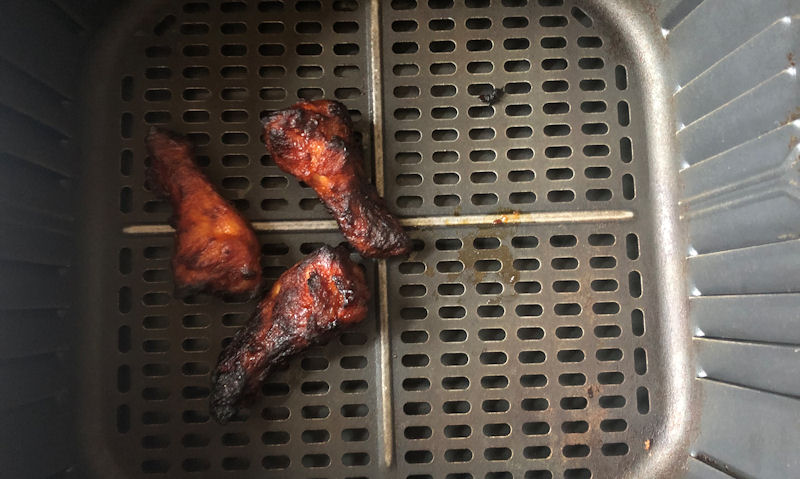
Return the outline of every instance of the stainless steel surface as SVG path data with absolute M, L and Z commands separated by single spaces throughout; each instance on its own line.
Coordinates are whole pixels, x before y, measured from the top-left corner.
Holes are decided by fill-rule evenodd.
M 102 454 L 88 461 L 96 471 L 116 470 L 117 475 L 321 477 L 566 477 L 672 477 L 684 464 L 690 431 L 689 344 L 676 201 L 676 169 L 673 163 L 669 95 L 652 18 L 630 6 L 561 1 L 365 2 L 166 2 L 123 15 L 99 56 L 109 61 L 94 71 L 100 100 L 92 118 L 92 175 L 104 179 L 93 204 L 112 240 L 99 246 L 106 261 L 91 266 L 90 290 L 98 300 L 87 308 L 84 364 L 99 364 L 100 375 L 85 379 L 84 391 L 94 409 L 82 411 L 85 441 L 105 444 Z M 152 123 L 171 127 L 195 138 L 200 164 L 259 230 L 267 276 L 273 279 L 318 244 L 343 240 L 311 190 L 276 169 L 259 140 L 259 118 L 298 99 L 324 97 L 341 99 L 354 115 L 376 183 L 411 233 L 416 245 L 411 257 L 367 264 L 374 293 L 372 316 L 355 331 L 297 358 L 267 382 L 257 403 L 224 428 L 208 420 L 208 375 L 224 342 L 246 318 L 253 305 L 200 297 L 178 302 L 171 297 L 169 207 L 144 188 L 144 133 Z M 506 92 L 494 106 L 477 99 L 493 87 Z
M 669 409 L 687 401 L 667 378 L 681 369 L 669 370 L 661 335 L 681 327 L 669 314 L 659 314 L 659 278 L 668 282 L 671 276 L 655 269 L 654 202 L 662 199 L 654 188 L 650 168 L 662 160 L 649 152 L 646 112 L 641 66 L 601 15 L 587 21 L 576 6 L 557 2 L 508 2 L 486 9 L 487 2 L 467 2 L 465 9 L 444 1 L 420 3 L 396 1 L 383 15 L 384 101 L 386 196 L 401 215 L 467 215 L 491 212 L 568 212 L 576 215 L 606 207 L 633 212 L 633 220 L 623 223 L 491 226 L 418 232 L 421 250 L 389 270 L 389 291 L 398 295 L 391 307 L 393 335 L 397 470 L 400 476 L 470 474 L 474 477 L 587 477 L 652 476 L 659 461 L 676 463 L 668 446 L 671 433 L 653 434 L 681 417 Z M 498 104 L 487 107 L 476 96 L 501 87 L 506 93 Z M 641 244 L 641 256 L 634 252 L 633 243 Z M 678 357 L 686 351 L 676 348 L 669 351 Z
M 795 386 L 798 382 L 797 310 L 800 287 L 795 270 L 788 268 L 798 258 L 798 151 L 800 91 L 796 67 L 800 5 L 794 1 L 690 1 L 670 0 L 661 3 L 673 12 L 659 15 L 675 76 L 672 81 L 680 176 L 684 187 L 680 209 L 689 234 L 687 287 L 691 295 L 689 309 L 696 363 L 692 388 L 699 398 L 697 437 L 691 445 L 688 478 L 740 477 L 791 477 L 800 465 L 796 452 L 800 425 L 800 404 Z
M 420 217 L 400 218 L 400 223 L 405 227 L 415 228 L 424 227 L 444 227 L 464 225 L 485 226 L 500 224 L 545 224 L 586 223 L 610 221 L 626 221 L 634 218 L 633 212 L 625 210 L 597 210 L 593 211 L 539 212 L 522 213 L 516 212 L 475 215 Z M 255 221 L 251 222 L 253 228 L 257 231 L 330 231 L 338 229 L 335 220 L 316 220 L 290 221 Z M 162 234 L 175 232 L 171 225 L 130 225 L 123 227 L 122 232 L 126 234 Z

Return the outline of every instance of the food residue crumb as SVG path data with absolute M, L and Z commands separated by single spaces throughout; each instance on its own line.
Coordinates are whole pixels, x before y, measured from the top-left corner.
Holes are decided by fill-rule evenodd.
M 486 94 L 482 94 L 478 96 L 479 100 L 485 104 L 492 105 L 496 103 L 500 100 L 504 93 L 504 88 L 493 88 L 490 92 Z
M 644 441 L 644 447 L 645 451 L 649 451 L 649 450 L 651 446 L 651 441 L 652 440 L 648 439 Z

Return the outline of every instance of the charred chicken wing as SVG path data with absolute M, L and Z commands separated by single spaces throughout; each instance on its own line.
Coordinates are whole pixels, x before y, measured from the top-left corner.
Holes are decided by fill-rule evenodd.
M 397 220 L 388 210 L 373 185 L 369 183 L 364 170 L 361 149 L 356 143 L 350 118 L 345 106 L 338 102 L 326 100 L 302 101 L 269 117 L 266 122 L 264 136 L 267 147 L 276 164 L 313 188 L 338 222 L 340 228 L 347 239 L 363 256 L 383 258 L 406 253 L 410 250 L 411 241 Z
M 232 341 L 221 354 L 212 377 L 210 404 L 211 413 L 219 423 L 226 423 L 239 407 L 245 405 L 253 399 L 262 381 L 278 366 L 289 357 L 345 327 L 362 321 L 366 316 L 369 293 L 363 272 L 349 257 L 348 250 L 342 246 L 335 248 L 324 246 L 283 273 L 266 296 L 261 300 L 249 322 L 237 332 Z
M 191 144 L 184 138 L 172 132 L 153 128 L 145 141 L 152 161 L 147 171 L 147 182 L 151 189 L 172 203 L 173 215 L 170 221 L 175 230 L 175 251 L 172 262 L 177 295 L 182 296 L 200 291 L 235 297 L 253 297 L 261 285 L 260 247 L 255 234 L 247 222 L 230 203 L 220 196 L 194 162 Z

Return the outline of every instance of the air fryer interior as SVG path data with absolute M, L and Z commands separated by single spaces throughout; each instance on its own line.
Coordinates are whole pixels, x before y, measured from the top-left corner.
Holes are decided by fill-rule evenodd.
M 791 51 L 796 4 L 777 0 L 759 9 L 739 0 L 734 7 L 710 0 L 596 2 L 588 0 L 198 1 L 125 3 L 40 0 L 21 6 L 17 22 L 2 21 L 0 66 L 9 86 L 0 98 L 5 194 L 11 196 L 3 271 L 15 280 L 3 297 L 3 374 L 21 386 L 3 395 L 8 412 L 3 439 L 17 477 L 351 477 L 454 478 L 771 477 L 798 465 L 792 448 L 800 443 L 796 382 L 783 375 L 796 366 L 795 290 L 798 242 L 790 221 L 796 214 L 797 83 Z M 271 281 L 318 246 L 345 240 L 312 190 L 277 168 L 261 141 L 261 118 L 300 99 L 336 98 L 350 109 L 375 183 L 415 240 L 411 255 L 382 262 L 363 260 L 374 296 L 369 317 L 356 328 L 293 359 L 264 384 L 260 398 L 223 427 L 208 417 L 209 375 L 222 348 L 256 305 L 199 295 L 180 301 L 172 297 L 170 206 L 146 188 L 144 134 L 154 124 L 187 134 L 196 146 L 198 164 L 258 230 L 266 277 Z M 734 414 L 750 414 L 762 429 L 736 423 Z M 743 312 L 764 312 L 760 328 Z M 753 153 L 766 151 L 776 161 L 756 162 Z M 484 100 L 496 88 L 503 90 L 495 104 Z

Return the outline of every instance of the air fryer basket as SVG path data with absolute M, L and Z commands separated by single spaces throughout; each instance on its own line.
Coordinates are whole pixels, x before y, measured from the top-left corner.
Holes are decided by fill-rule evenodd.
M 8 86 L 0 97 L 4 198 L 10 194 L 2 268 L 11 281 L 2 298 L 0 377 L 20 386 L 1 390 L 2 462 L 17 477 L 130 477 L 443 478 L 788 477 L 797 469 L 800 432 L 796 317 L 800 242 L 797 238 L 798 89 L 793 57 L 798 6 L 790 0 L 684 0 L 600 2 L 587 0 L 267 0 L 129 2 L 37 0 L 20 7 L 15 21 L 2 20 L 0 68 Z M 144 136 L 152 124 L 174 129 L 193 139 L 201 168 L 257 229 L 269 281 L 320 245 L 344 240 L 312 190 L 276 168 L 260 139 L 261 117 L 301 99 L 336 98 L 350 109 L 375 183 L 415 240 L 410 257 L 379 261 L 363 260 L 374 296 L 368 320 L 326 344 L 313 347 L 268 379 L 257 402 L 222 427 L 208 415 L 209 375 L 222 348 L 256 305 L 199 295 L 182 301 L 172 298 L 170 206 L 146 189 Z M 501 91 L 496 103 L 485 99 L 495 88 Z

